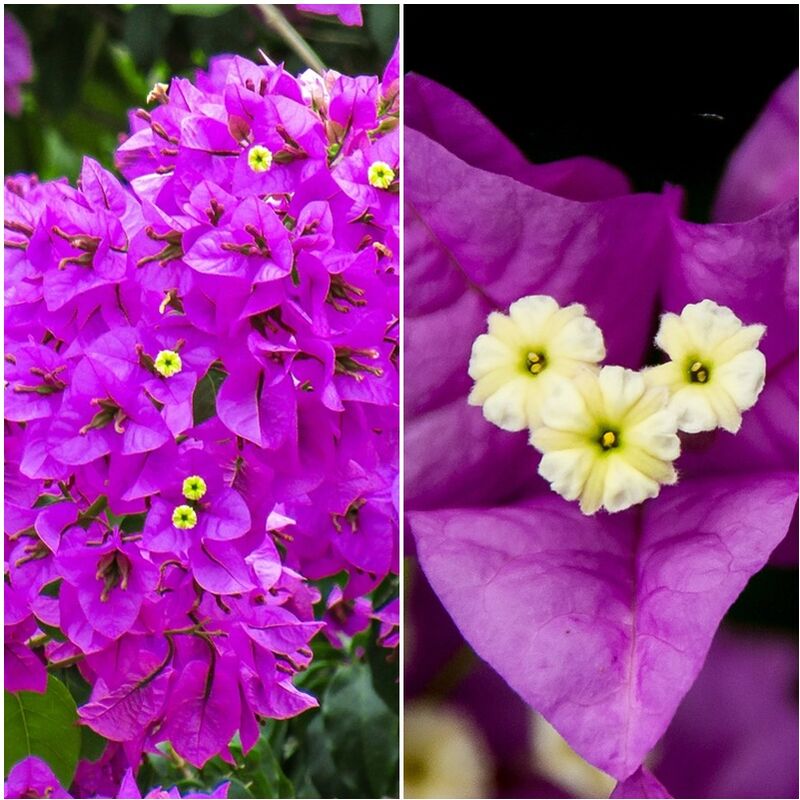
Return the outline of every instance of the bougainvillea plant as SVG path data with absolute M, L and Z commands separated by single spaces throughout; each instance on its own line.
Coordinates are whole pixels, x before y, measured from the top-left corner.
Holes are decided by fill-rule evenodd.
M 722 224 L 697 225 L 680 219 L 680 190 L 668 187 L 663 194 L 631 194 L 626 179 L 612 167 L 584 157 L 542 166 L 532 164 L 472 107 L 434 82 L 415 76 L 407 80 L 405 279 L 413 290 L 406 293 L 406 507 L 422 570 L 467 641 L 582 757 L 619 781 L 618 796 L 668 796 L 642 765 L 698 675 L 723 614 L 789 531 L 797 497 L 797 207 L 794 182 L 758 170 L 759 148 L 750 142 L 732 163 L 732 181 L 720 193 Z M 796 175 L 796 81 L 793 77 L 778 93 L 752 135 L 767 134 Z M 625 416 L 651 392 L 654 405 L 647 425 Z M 736 352 L 745 353 L 743 369 L 727 370 Z M 660 411 L 650 381 L 665 388 Z M 794 101 L 794 126 L 779 122 Z M 542 390 L 554 378 L 556 399 Z
M 373 608 L 370 594 L 397 570 L 398 324 L 398 80 L 396 56 L 382 78 L 307 71 L 297 78 L 266 58 L 260 64 L 234 56 L 219 56 L 194 78 L 154 86 L 145 109 L 134 110 L 115 159 L 122 181 L 86 157 L 77 187 L 18 174 L 5 181 L 6 318 L 5 329 L 6 509 L 6 688 L 24 714 L 33 696 L 53 690 L 54 672 L 70 667 L 92 691 L 78 709 L 79 724 L 103 738 L 102 758 L 79 762 L 76 782 L 82 797 L 115 785 L 128 798 L 144 754 L 167 750 L 176 762 L 201 768 L 217 755 L 232 763 L 231 742 L 244 755 L 257 743 L 264 720 L 292 718 L 319 702 L 293 682 L 312 662 L 311 640 L 323 628 L 333 643 L 375 624 L 382 646 L 396 647 L 397 604 Z M 29 758 L 13 769 L 7 790 L 65 797 L 75 771 Z M 339 583 L 323 599 L 319 582 L 334 575 Z

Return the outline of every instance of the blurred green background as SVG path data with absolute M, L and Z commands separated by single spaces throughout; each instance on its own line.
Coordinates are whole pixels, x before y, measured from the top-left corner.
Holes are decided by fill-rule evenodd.
M 19 118 L 5 117 L 5 173 L 34 172 L 44 179 L 77 176 L 82 156 L 87 153 L 110 168 L 119 133 L 128 131 L 127 110 L 145 105 L 145 97 L 156 81 L 167 82 L 172 75 L 188 76 L 207 65 L 210 56 L 230 52 L 258 61 L 260 47 L 273 61 L 283 61 L 294 74 L 307 67 L 267 23 L 258 5 L 5 5 L 5 11 L 14 15 L 30 38 L 35 72 L 33 82 L 23 89 L 23 115 Z M 336 18 L 299 13 L 292 4 L 276 6 L 328 67 L 350 74 L 381 74 L 397 42 L 399 23 L 398 5 L 363 5 L 364 28 L 344 27 Z

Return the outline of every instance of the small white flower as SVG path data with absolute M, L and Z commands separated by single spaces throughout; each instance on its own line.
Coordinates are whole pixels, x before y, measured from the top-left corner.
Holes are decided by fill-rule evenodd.
M 371 186 L 382 189 L 388 189 L 391 185 L 395 178 L 395 172 L 388 163 L 381 161 L 377 161 L 372 163 L 368 169 L 368 181 Z
M 273 162 L 273 154 L 269 149 L 262 145 L 253 145 L 248 151 L 247 159 L 249 167 L 253 172 L 262 173 L 269 171 Z
M 610 512 L 620 511 L 658 495 L 661 484 L 675 484 L 677 475 L 672 463 L 678 457 L 680 450 L 675 413 L 668 409 L 669 396 L 667 390 L 647 386 L 642 374 L 616 366 L 605 366 L 599 373 L 585 369 L 571 380 L 559 380 L 553 386 L 541 408 L 542 425 L 531 432 L 531 444 L 543 454 L 539 467 L 539 474 L 550 482 L 551 488 L 567 500 L 579 500 L 581 511 L 589 516 L 603 506 Z
M 492 777 L 494 769 L 489 751 L 480 731 L 469 717 L 452 707 L 417 701 L 405 708 L 404 796 L 408 798 L 483 798 L 493 796 Z
M 540 424 L 540 407 L 550 388 L 560 378 L 570 378 L 583 369 L 593 367 L 606 356 L 602 333 L 594 321 L 586 316 L 584 306 L 575 303 L 563 308 L 550 296 L 536 295 L 521 298 L 510 305 L 508 316 L 495 311 L 488 316 L 488 333 L 478 336 L 473 345 L 468 374 L 476 381 L 469 397 L 469 404 L 482 406 L 485 418 L 504 430 L 517 431 Z
M 158 351 L 154 364 L 155 368 L 158 373 L 167 378 L 179 373 L 182 369 L 182 361 L 179 353 L 173 350 L 165 350 Z
M 537 712 L 531 712 L 531 724 L 530 737 L 533 762 L 537 772 L 551 783 L 563 789 L 569 796 L 587 798 L 608 798 L 616 784 L 615 779 L 590 764 L 577 754 L 551 724 Z
M 743 325 L 731 310 L 710 300 L 704 300 L 699 303 L 687 305 L 679 316 L 672 313 L 663 314 L 656 340 L 658 347 L 667 353 L 672 361 L 645 371 L 649 385 L 666 387 L 671 395 L 670 405 L 677 415 L 679 429 L 691 434 L 720 427 L 735 434 L 741 426 L 741 413 L 754 405 L 764 385 L 766 362 L 757 345 L 767 329 L 762 325 Z

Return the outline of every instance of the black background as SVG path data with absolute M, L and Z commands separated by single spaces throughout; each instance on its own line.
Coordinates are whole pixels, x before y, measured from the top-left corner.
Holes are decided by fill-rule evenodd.
M 470 100 L 537 163 L 578 155 L 592 155 L 624 169 L 638 191 L 660 191 L 665 182 L 682 185 L 687 191 L 687 217 L 704 222 L 727 159 L 758 115 L 774 89 L 796 68 L 798 59 L 798 7 L 773 5 L 587 6 L 546 5 L 406 6 L 405 11 L 405 69 L 435 79 Z
M 545 162 L 580 155 L 594 156 L 624 169 L 637 191 L 660 191 L 666 182 L 681 185 L 686 190 L 685 216 L 696 221 L 706 221 L 727 160 L 781 82 L 798 66 L 798 10 L 797 6 L 552 6 L 408 6 L 404 8 L 405 69 L 436 80 L 470 100 L 535 162 Z M 746 625 L 797 631 L 798 585 L 797 570 L 768 567 L 754 577 L 728 614 L 728 620 Z

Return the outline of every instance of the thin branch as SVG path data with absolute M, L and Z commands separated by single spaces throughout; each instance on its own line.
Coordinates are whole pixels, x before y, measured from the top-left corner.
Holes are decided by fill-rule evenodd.
M 325 70 L 325 66 L 320 58 L 274 4 L 257 4 L 256 7 L 267 25 L 275 30 L 276 32 L 297 55 L 310 67 L 320 74 Z
M 76 655 L 59 661 L 51 662 L 46 665 L 47 669 L 54 669 L 65 668 L 73 665 L 85 658 L 85 654 L 81 653 Z

